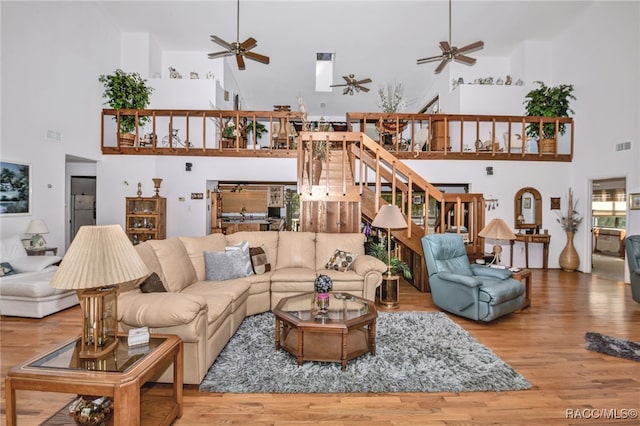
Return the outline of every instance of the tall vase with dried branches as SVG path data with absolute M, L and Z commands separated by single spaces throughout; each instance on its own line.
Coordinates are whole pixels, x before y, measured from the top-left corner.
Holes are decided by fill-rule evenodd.
M 562 226 L 567 236 L 567 242 L 560 255 L 559 260 L 560 267 L 565 271 L 572 272 L 576 270 L 580 263 L 580 259 L 573 242 L 575 232 L 577 232 L 579 225 L 583 219 L 577 211 L 577 200 L 574 202 L 572 189 L 569 187 L 567 205 L 567 215 L 560 214 L 557 220 Z

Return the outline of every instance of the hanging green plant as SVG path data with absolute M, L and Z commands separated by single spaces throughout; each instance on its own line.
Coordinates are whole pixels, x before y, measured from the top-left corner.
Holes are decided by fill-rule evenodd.
M 150 98 L 153 88 L 147 85 L 147 81 L 141 77 L 139 73 L 135 72 L 127 73 L 118 68 L 113 74 L 104 75 L 100 75 L 98 80 L 104 85 L 103 97 L 108 101 L 104 103 L 115 109 L 145 109 L 149 104 Z M 134 116 L 120 116 L 120 132 L 127 133 L 131 133 L 135 131 L 136 123 Z M 150 118 L 143 116 L 138 119 L 138 126 L 143 126 Z

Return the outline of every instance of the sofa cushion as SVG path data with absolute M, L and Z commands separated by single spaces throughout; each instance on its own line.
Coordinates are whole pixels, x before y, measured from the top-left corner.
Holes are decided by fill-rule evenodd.
M 267 272 L 271 271 L 271 265 L 268 256 L 266 247 L 263 245 L 259 247 L 250 247 L 250 255 L 252 267 L 255 274 L 263 274 Z
M 167 292 L 160 278 L 156 272 L 152 272 L 150 276 L 145 279 L 139 287 L 142 292 L 144 293 Z
M 199 281 L 204 280 L 205 278 L 204 253 L 206 251 L 214 251 L 219 252 L 224 251 L 227 244 L 227 242 L 224 234 L 216 233 L 201 237 L 179 237 L 188 253 L 197 275 Z
M 324 268 L 342 272 L 346 272 L 351 266 L 354 261 L 358 255 L 354 253 L 347 252 L 342 250 L 336 250 L 333 255 L 326 264 Z
M 311 232 L 303 232 L 281 231 L 279 236 L 277 262 L 275 269 L 292 268 L 313 268 L 316 257 L 316 241 L 315 243 L 316 234 Z M 329 255 L 324 261 L 323 266 L 330 257 Z
M 272 272 L 271 280 L 272 284 L 272 292 L 277 283 L 283 282 L 291 282 L 295 283 L 304 282 L 308 282 L 313 292 L 313 288 L 314 282 L 317 276 L 316 271 L 310 268 L 286 268 L 282 269 L 278 269 Z
M 146 243 L 142 243 L 134 246 L 136 251 L 143 261 L 151 273 L 156 273 L 161 281 L 166 282 L 162 270 L 162 269 L 155 252 L 151 245 Z M 133 290 L 138 290 L 139 285 L 144 281 L 144 279 L 137 283 L 133 282 L 134 283 L 121 284 L 119 287 L 119 294 Z
M 249 242 L 247 241 L 243 241 L 239 243 L 231 246 L 225 247 L 225 251 L 229 252 L 232 251 L 237 251 L 241 253 L 242 257 L 242 263 L 240 266 L 240 271 L 244 273 L 243 277 L 244 276 L 252 275 L 254 273 L 251 260 Z
M 1 262 L 0 265 L 0 277 L 9 276 L 9 275 L 13 275 L 16 273 L 15 271 L 9 262 Z
M 305 266 L 315 265 L 315 269 L 323 269 L 334 254 L 336 250 L 340 250 L 359 255 L 364 254 L 364 246 L 365 238 L 364 234 L 358 233 L 318 233 L 316 236 L 316 245 L 315 250 L 316 254 L 315 261 Z
M 229 245 L 238 243 L 245 240 L 249 242 L 250 247 L 260 247 L 264 246 L 266 248 L 267 256 L 271 265 L 274 270 L 277 260 L 279 237 L 280 232 L 274 231 L 241 231 L 226 236 L 226 240 Z
M 10 262 L 12 267 L 16 273 L 35 272 L 42 271 L 48 267 L 53 265 L 61 261 L 61 258 L 58 256 L 23 256 L 15 258 Z
M 197 275 L 194 267 L 182 241 L 178 237 L 173 237 L 165 240 L 150 240 L 144 243 L 150 245 L 154 250 L 162 270 L 162 281 L 169 292 L 179 292 L 197 280 Z
M 0 239 L 0 262 L 10 262 L 14 259 L 18 257 L 24 257 L 28 255 L 23 244 L 18 235 L 13 236 Z
M 205 279 L 208 281 L 218 281 L 227 280 L 235 278 L 239 278 L 247 276 L 246 263 L 245 257 L 241 251 L 233 250 L 234 251 L 216 252 L 210 252 L 206 251 L 204 254 L 205 264 Z

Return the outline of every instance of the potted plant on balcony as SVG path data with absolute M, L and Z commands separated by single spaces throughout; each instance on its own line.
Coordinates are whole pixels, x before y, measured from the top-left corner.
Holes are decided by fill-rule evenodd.
M 257 140 L 261 139 L 261 138 L 267 131 L 266 126 L 259 122 L 254 121 L 250 121 L 252 122 L 249 122 L 246 128 L 247 139 L 250 140 L 250 135 L 253 135 L 254 128 L 255 126 L 256 138 Z
M 572 84 L 562 84 L 554 87 L 548 86 L 540 81 L 535 81 L 540 87 L 534 89 L 527 93 L 524 103 L 527 116 L 544 117 L 568 117 L 570 113 L 575 113 L 570 107 L 570 100 L 576 99 L 573 94 L 574 88 Z M 555 123 L 548 122 L 543 124 L 541 129 L 539 123 L 529 123 L 527 127 L 527 136 L 538 139 L 538 152 L 543 153 L 555 153 L 557 148 L 556 131 L 556 127 Z M 565 124 L 560 123 L 558 127 L 558 134 L 562 135 L 566 132 Z
M 147 81 L 141 77 L 139 73 L 135 72 L 127 73 L 120 69 L 116 69 L 114 73 L 106 75 L 100 75 L 99 80 L 104 86 L 103 97 L 107 99 L 105 103 L 117 110 L 122 109 L 145 109 L 149 104 L 150 98 L 153 88 L 147 85 Z M 136 128 L 136 124 L 142 127 L 150 118 L 145 116 L 139 117 L 137 124 L 135 116 L 129 115 L 121 115 L 119 125 L 119 138 L 120 144 L 132 146 L 135 138 L 134 132 Z

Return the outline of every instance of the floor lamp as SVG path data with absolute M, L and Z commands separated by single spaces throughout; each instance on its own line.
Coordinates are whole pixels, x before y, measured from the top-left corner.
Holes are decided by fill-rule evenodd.
M 500 265 L 500 257 L 502 250 L 501 242 L 507 240 L 513 240 L 517 238 L 516 236 L 502 219 L 496 218 L 490 221 L 478 234 L 478 236 L 494 242 L 493 253 L 494 257 L 490 264 L 496 263 L 496 265 Z

